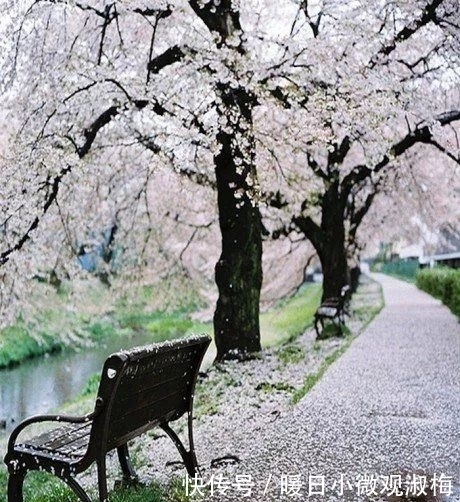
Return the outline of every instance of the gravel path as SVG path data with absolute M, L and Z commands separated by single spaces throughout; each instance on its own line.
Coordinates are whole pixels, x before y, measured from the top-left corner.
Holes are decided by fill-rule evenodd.
M 259 422 L 243 431 L 239 422 L 229 424 L 226 431 L 217 419 L 212 433 L 212 423 L 203 431 L 198 428 L 197 441 L 199 457 L 206 466 L 218 454 L 233 453 L 241 459 L 237 465 L 223 469 L 205 469 L 205 477 L 222 475 L 231 485 L 224 496 L 224 485 L 215 481 L 215 494 L 210 500 L 240 500 L 250 493 L 245 489 L 244 480 L 252 482 L 251 500 L 424 500 L 459 500 L 460 462 L 460 326 L 457 319 L 440 303 L 411 285 L 382 275 L 374 275 L 382 285 L 386 306 L 339 360 L 332 365 L 321 380 L 296 406 L 279 413 L 262 411 Z M 399 496 L 396 487 L 392 499 L 391 490 L 399 483 L 399 475 L 415 484 L 401 486 L 401 493 L 419 493 L 425 479 L 428 486 L 437 478 L 440 482 L 436 489 L 438 495 L 418 498 Z M 448 496 L 451 482 L 453 494 Z

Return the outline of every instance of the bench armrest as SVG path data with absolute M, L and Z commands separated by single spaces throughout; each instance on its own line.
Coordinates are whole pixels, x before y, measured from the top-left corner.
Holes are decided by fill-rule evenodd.
M 17 438 L 22 431 L 31 424 L 49 421 L 52 422 L 79 423 L 85 423 L 90 421 L 96 417 L 102 410 L 104 404 L 102 398 L 98 397 L 96 400 L 94 411 L 83 416 L 70 416 L 54 414 L 56 415 L 35 415 L 21 422 L 11 433 L 8 443 L 8 451 L 13 451 Z

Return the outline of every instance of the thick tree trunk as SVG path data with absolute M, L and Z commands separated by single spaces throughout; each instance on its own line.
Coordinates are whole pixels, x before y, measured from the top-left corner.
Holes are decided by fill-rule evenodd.
M 251 353 L 260 350 L 259 308 L 260 292 L 262 284 L 262 232 L 261 216 L 254 195 L 255 172 L 254 163 L 254 144 L 250 125 L 252 119 L 250 98 L 242 89 L 221 88 L 223 105 L 220 114 L 232 124 L 232 128 L 224 128 L 217 136 L 217 140 L 222 150 L 214 158 L 218 197 L 219 220 L 222 239 L 222 252 L 215 269 L 215 277 L 219 292 L 219 296 L 214 317 L 214 327 L 217 350 L 217 360 L 230 359 L 244 359 Z
M 347 248 L 345 226 L 345 198 L 340 192 L 338 179 L 330 183 L 325 192 L 321 204 L 321 224 L 319 225 L 309 216 L 298 216 L 293 219 L 294 225 L 304 234 L 314 247 L 319 257 L 322 266 L 323 278 L 323 291 L 322 300 L 340 296 L 342 288 L 350 283 L 347 256 Z
M 222 252 L 215 268 L 215 277 L 219 292 L 214 318 L 215 341 L 217 348 L 217 360 L 228 359 L 245 359 L 249 353 L 260 351 L 259 308 L 260 292 L 262 281 L 262 266 L 261 262 L 262 250 L 260 213 L 257 207 L 253 207 L 250 201 L 238 202 L 234 197 L 234 191 L 228 188 L 227 171 L 223 170 L 218 176 L 218 192 L 219 218 L 222 237 Z
M 323 275 L 323 293 L 322 298 L 323 302 L 327 298 L 340 297 L 341 291 L 344 285 L 349 285 L 350 281 L 347 259 L 345 225 L 344 219 L 345 205 L 339 193 L 338 183 L 333 183 L 326 192 L 322 204 L 322 215 L 321 228 L 322 240 L 321 244 L 317 250 L 321 262 Z
M 257 184 L 255 164 L 255 144 L 252 129 L 252 108 L 256 103 L 254 97 L 242 87 L 226 82 L 216 83 L 218 98 L 216 102 L 220 129 L 216 137 L 221 150 L 214 158 L 218 198 L 219 220 L 222 238 L 222 252 L 215 269 L 215 277 L 219 292 L 219 296 L 214 317 L 215 340 L 217 348 L 217 360 L 246 358 L 250 352 L 260 351 L 259 309 L 260 291 L 262 283 L 262 229 L 261 218 L 257 203 Z M 218 35 L 217 47 L 230 49 L 241 55 L 245 53 L 239 13 L 230 0 L 202 2 L 197 0 L 189 0 L 189 4 L 197 15 L 214 35 Z M 231 45 L 226 47 L 227 41 L 233 38 Z

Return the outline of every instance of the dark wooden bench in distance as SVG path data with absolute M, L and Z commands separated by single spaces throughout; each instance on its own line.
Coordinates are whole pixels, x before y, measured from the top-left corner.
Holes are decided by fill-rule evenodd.
M 341 330 L 345 324 L 345 316 L 349 314 L 347 310 L 347 303 L 348 303 L 350 287 L 346 284 L 341 290 L 341 294 L 339 298 L 336 297 L 325 299 L 318 308 L 315 314 L 314 319 L 315 330 L 319 338 L 320 336 L 320 331 L 319 327 L 321 326 L 321 333 L 324 329 L 324 321 L 327 319 L 338 324 Z
M 80 417 L 71 417 L 55 415 L 44 415 L 32 417 L 21 423 L 11 434 L 5 459 L 9 471 L 8 492 L 8 502 L 23 502 L 22 487 L 26 472 L 33 470 L 42 470 L 52 473 L 67 483 L 83 502 L 91 502 L 89 497 L 75 479 L 75 475 L 86 470 L 93 462 L 97 462 L 99 498 L 100 502 L 106 502 L 107 496 L 106 453 L 116 448 L 125 482 L 135 481 L 137 477 L 129 458 L 127 442 L 156 426 L 161 427 L 176 445 L 190 476 L 197 474 L 198 466 L 193 444 L 192 415 L 194 389 L 199 368 L 211 338 L 201 335 L 138 348 L 113 354 L 106 361 L 103 368 L 98 393 L 93 413 Z M 19 433 L 31 424 L 44 421 L 63 422 L 68 424 L 24 442 L 17 442 Z M 189 450 L 188 451 L 169 424 L 187 413 Z

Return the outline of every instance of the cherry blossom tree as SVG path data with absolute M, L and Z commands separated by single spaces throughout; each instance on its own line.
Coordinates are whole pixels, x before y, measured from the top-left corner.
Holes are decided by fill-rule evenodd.
M 257 187 L 252 134 L 252 108 L 255 102 L 251 93 L 238 83 L 234 68 L 246 55 L 238 11 L 230 1 L 202 3 L 193 0 L 169 5 L 159 0 L 146 7 L 138 2 L 31 2 L 12 26 L 17 39 L 10 65 L 10 84 L 8 89 L 16 110 L 24 110 L 17 147 L 16 164 L 24 163 L 24 179 L 15 174 L 18 184 L 29 184 L 24 193 L 29 199 L 27 205 L 12 194 L 5 194 L 5 200 L 11 201 L 4 224 L 6 239 L 0 257 L 2 266 L 13 259 L 44 225 L 44 220 L 53 219 L 75 255 L 77 239 L 69 239 L 69 217 L 74 221 L 73 233 L 88 234 L 98 219 L 98 228 L 111 228 L 111 246 L 126 227 L 127 213 L 133 219 L 133 201 L 144 221 L 149 219 L 148 189 L 153 172 L 163 163 L 185 176 L 217 191 L 223 251 L 215 267 L 219 296 L 214 318 L 218 358 L 242 357 L 260 349 L 259 306 L 262 271 L 261 220 L 256 198 Z M 93 221 L 75 218 L 81 199 L 98 206 Z M 78 194 L 70 205 L 69 194 L 76 189 Z
M 9 126 L 18 131 L 3 170 L 8 180 L 1 188 L 4 204 L 0 261 L 3 270 L 20 259 L 27 248 L 44 257 L 32 264 L 26 275 L 51 262 L 71 276 L 75 273 L 72 259 L 86 241 L 94 239 L 95 229 L 112 234 L 107 257 L 112 258 L 116 248 L 123 250 L 124 265 L 138 262 L 153 242 L 166 254 L 164 242 L 199 201 L 171 189 L 158 173 L 165 167 L 209 194 L 216 193 L 222 248 L 214 273 L 219 293 L 214 319 L 218 358 L 243 357 L 260 348 L 258 315 L 262 275 L 262 235 L 287 236 L 295 243 L 300 236 L 312 241 L 324 270 L 324 296 L 336 296 L 347 280 L 347 262 L 356 249 L 358 229 L 380 193 L 398 178 L 410 179 L 402 157 L 423 143 L 458 163 L 458 146 L 444 132 L 458 120 L 458 15 L 454 0 L 359 1 L 235 0 L 118 1 L 86 0 L 26 0 L 14 4 L 6 39 L 15 41 L 4 64 L 3 101 L 10 111 Z M 193 239 L 199 229 L 211 225 L 216 213 L 205 204 L 210 218 L 196 218 L 187 238 Z M 169 199 L 171 209 L 155 214 L 157 198 Z M 5 300 L 12 287 L 3 288 Z
M 270 150 L 273 160 L 265 154 L 263 162 L 279 167 L 283 186 L 277 199 L 285 214 L 278 228 L 272 228 L 274 237 L 300 233 L 310 240 L 319 255 L 324 275 L 323 298 L 339 296 L 342 287 L 349 282 L 348 264 L 359 250 L 358 230 L 377 197 L 387 192 L 397 179 L 405 179 L 408 185 L 418 184 L 419 176 L 414 176 L 413 164 L 406 154 L 426 144 L 448 159 L 443 178 L 459 164 L 459 144 L 452 126 L 460 120 L 458 87 L 459 79 L 459 14 L 454 2 L 435 0 L 412 2 L 342 2 L 301 2 L 291 32 L 297 42 L 267 82 L 277 82 L 277 97 L 282 109 L 266 109 L 271 119 L 263 118 L 272 131 L 264 130 L 267 138 L 275 128 L 276 140 Z M 306 31 L 310 31 L 308 40 L 302 41 L 300 37 Z M 431 195 L 424 192 L 425 201 Z

